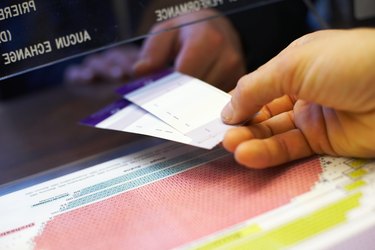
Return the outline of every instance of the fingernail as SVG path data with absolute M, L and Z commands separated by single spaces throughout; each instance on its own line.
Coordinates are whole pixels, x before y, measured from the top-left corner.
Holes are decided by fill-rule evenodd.
M 228 103 L 223 109 L 221 115 L 222 119 L 225 123 L 229 123 L 232 119 L 233 115 L 233 109 L 231 103 Z

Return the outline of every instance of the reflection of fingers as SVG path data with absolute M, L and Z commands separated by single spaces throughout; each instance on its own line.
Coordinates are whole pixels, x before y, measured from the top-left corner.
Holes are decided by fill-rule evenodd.
M 70 83 L 79 84 L 86 84 L 93 81 L 95 77 L 95 75 L 90 68 L 83 67 L 77 66 L 72 66 L 68 68 L 67 68 L 64 76 L 66 81 Z
M 203 80 L 207 82 L 205 76 L 213 66 L 217 58 L 217 53 L 210 53 L 210 48 L 206 47 L 205 42 L 200 39 L 199 40 L 188 38 L 182 46 L 181 50 L 177 56 L 175 63 L 175 68 L 176 70 Z M 199 63 L 199 66 L 196 64 Z
M 116 62 L 120 62 L 119 63 L 125 60 L 132 61 L 133 61 L 137 60 L 140 52 L 140 50 L 137 46 L 127 46 L 122 48 L 118 48 L 110 50 L 106 53 L 103 55 L 108 58 L 108 60 Z
M 123 69 L 121 64 L 115 64 L 106 57 L 93 57 L 89 61 L 88 60 L 84 66 L 86 69 L 90 69 L 95 75 L 95 79 L 98 80 L 118 80 L 123 78 L 128 75 L 128 72 L 127 72 Z
M 105 58 L 99 57 L 91 57 L 89 61 L 88 59 L 83 66 L 84 67 L 91 70 L 96 73 L 96 75 L 100 77 L 105 76 L 109 69 L 109 63 Z
M 134 64 L 138 59 L 139 50 L 135 49 L 137 48 L 129 47 L 131 48 L 125 48 L 121 50 L 117 49 L 110 52 L 105 55 L 107 60 L 113 66 L 120 66 L 125 69 L 130 73 Z
M 245 166 L 252 168 L 264 168 L 274 166 L 305 157 L 312 155 L 312 151 L 304 136 L 300 130 L 295 129 L 266 139 L 255 139 L 244 142 L 239 145 L 234 152 L 236 161 Z
M 295 102 L 296 101 L 289 96 L 286 95 L 279 98 L 275 99 L 271 102 L 267 104 L 252 118 L 250 122 L 253 123 L 258 123 L 266 120 L 274 116 L 293 109 L 294 104 Z
M 112 52 L 111 54 L 107 55 L 108 67 L 108 77 L 112 79 L 113 80 L 119 80 L 128 78 L 132 76 L 133 74 L 133 67 L 137 60 L 138 56 L 134 54 L 136 53 L 136 52 L 129 49 L 127 49 L 122 50 L 117 50 Z
M 122 66 L 123 65 L 111 65 L 108 67 L 108 71 L 104 77 L 103 75 L 103 78 L 108 76 L 109 80 L 113 80 L 115 81 L 117 80 L 124 79 L 130 75 L 130 72 L 128 72 L 127 68 Z
M 228 131 L 224 139 L 223 144 L 228 151 L 233 152 L 236 148 L 241 143 L 250 139 L 262 139 L 266 138 L 295 129 L 294 118 L 293 112 L 287 112 L 275 116 L 261 123 L 255 124 L 245 127 L 240 127 L 234 128 Z
M 169 32 L 164 32 L 160 34 L 155 35 L 151 35 L 145 42 L 142 48 L 140 55 L 139 60 L 134 66 L 133 70 L 136 75 L 142 75 L 150 73 L 155 70 L 161 69 L 167 65 L 171 59 L 174 52 L 171 48 L 173 48 L 176 42 L 177 36 L 176 31 L 167 31 Z
M 237 53 L 233 51 L 229 51 L 229 53 L 222 54 L 213 67 L 209 71 L 206 75 L 205 78 L 208 83 L 210 83 L 226 92 L 234 88 L 239 78 L 245 74 L 245 64 L 241 56 Z
M 202 60 L 201 55 L 196 53 L 197 52 L 187 52 L 190 51 L 186 48 L 184 48 L 180 53 L 177 58 L 175 64 L 175 70 L 185 74 L 190 75 L 197 78 L 202 80 L 208 82 L 205 77 L 206 72 L 211 68 L 214 61 L 211 57 L 206 57 L 206 58 Z M 199 62 L 199 67 L 197 67 L 197 62 Z
M 79 81 L 78 81 L 80 73 L 78 67 L 76 66 L 70 66 L 65 70 L 64 75 L 65 81 L 69 83 L 79 83 Z

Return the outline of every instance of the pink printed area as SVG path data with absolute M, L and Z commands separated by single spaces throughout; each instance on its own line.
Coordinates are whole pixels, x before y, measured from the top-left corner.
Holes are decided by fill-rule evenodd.
M 292 198 L 308 191 L 318 180 L 322 170 L 318 158 L 311 159 L 288 166 L 259 171 L 246 169 L 235 164 L 231 157 L 219 160 L 154 183 L 75 210 L 58 216 L 47 223 L 42 233 L 35 239 L 36 249 L 127 249 L 168 249 L 182 245 L 288 203 Z

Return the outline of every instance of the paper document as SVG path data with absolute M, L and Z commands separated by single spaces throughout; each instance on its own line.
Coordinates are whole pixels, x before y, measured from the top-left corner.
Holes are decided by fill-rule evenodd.
M 133 104 L 126 100 L 119 100 L 103 109 L 95 114 L 94 114 L 82 121 L 83 124 L 92 125 L 98 128 L 109 129 L 140 134 L 157 137 L 182 143 L 189 144 L 192 140 L 164 122 L 141 108 Z
M 222 141 L 224 135 L 230 126 L 222 123 L 220 114 L 222 109 L 230 100 L 230 95 L 196 78 L 178 72 L 167 71 L 148 77 L 127 84 L 117 92 L 130 102 L 121 100 L 107 107 L 82 121 L 83 124 L 94 126 L 99 128 L 110 129 L 152 136 L 187 144 L 208 149 L 211 149 Z
M 351 249 L 372 249 L 374 238 L 371 230 L 375 230 L 375 161 L 317 156 L 266 170 L 250 170 L 236 164 L 230 154 L 220 147 L 208 150 L 171 142 L 150 143 L 151 137 L 142 142 L 117 151 L 111 160 L 96 163 L 86 168 L 41 182 L 32 179 L 26 180 L 31 184 L 20 183 L 21 188 L 5 192 L 0 186 L 0 249 L 15 250 L 50 249 L 248 249 L 348 249 L 342 246 L 346 241 L 351 242 Z

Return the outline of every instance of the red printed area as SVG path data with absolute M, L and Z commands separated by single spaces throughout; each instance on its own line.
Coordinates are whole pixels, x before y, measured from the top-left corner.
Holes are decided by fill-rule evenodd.
M 280 167 L 268 170 L 249 170 L 235 164 L 231 158 L 227 157 L 177 175 L 122 194 L 104 201 L 98 202 L 58 216 L 48 222 L 43 231 L 35 240 L 37 249 L 168 249 L 182 245 L 288 203 L 292 198 L 310 190 L 318 180 L 322 170 L 318 158 L 306 160 L 290 166 Z

